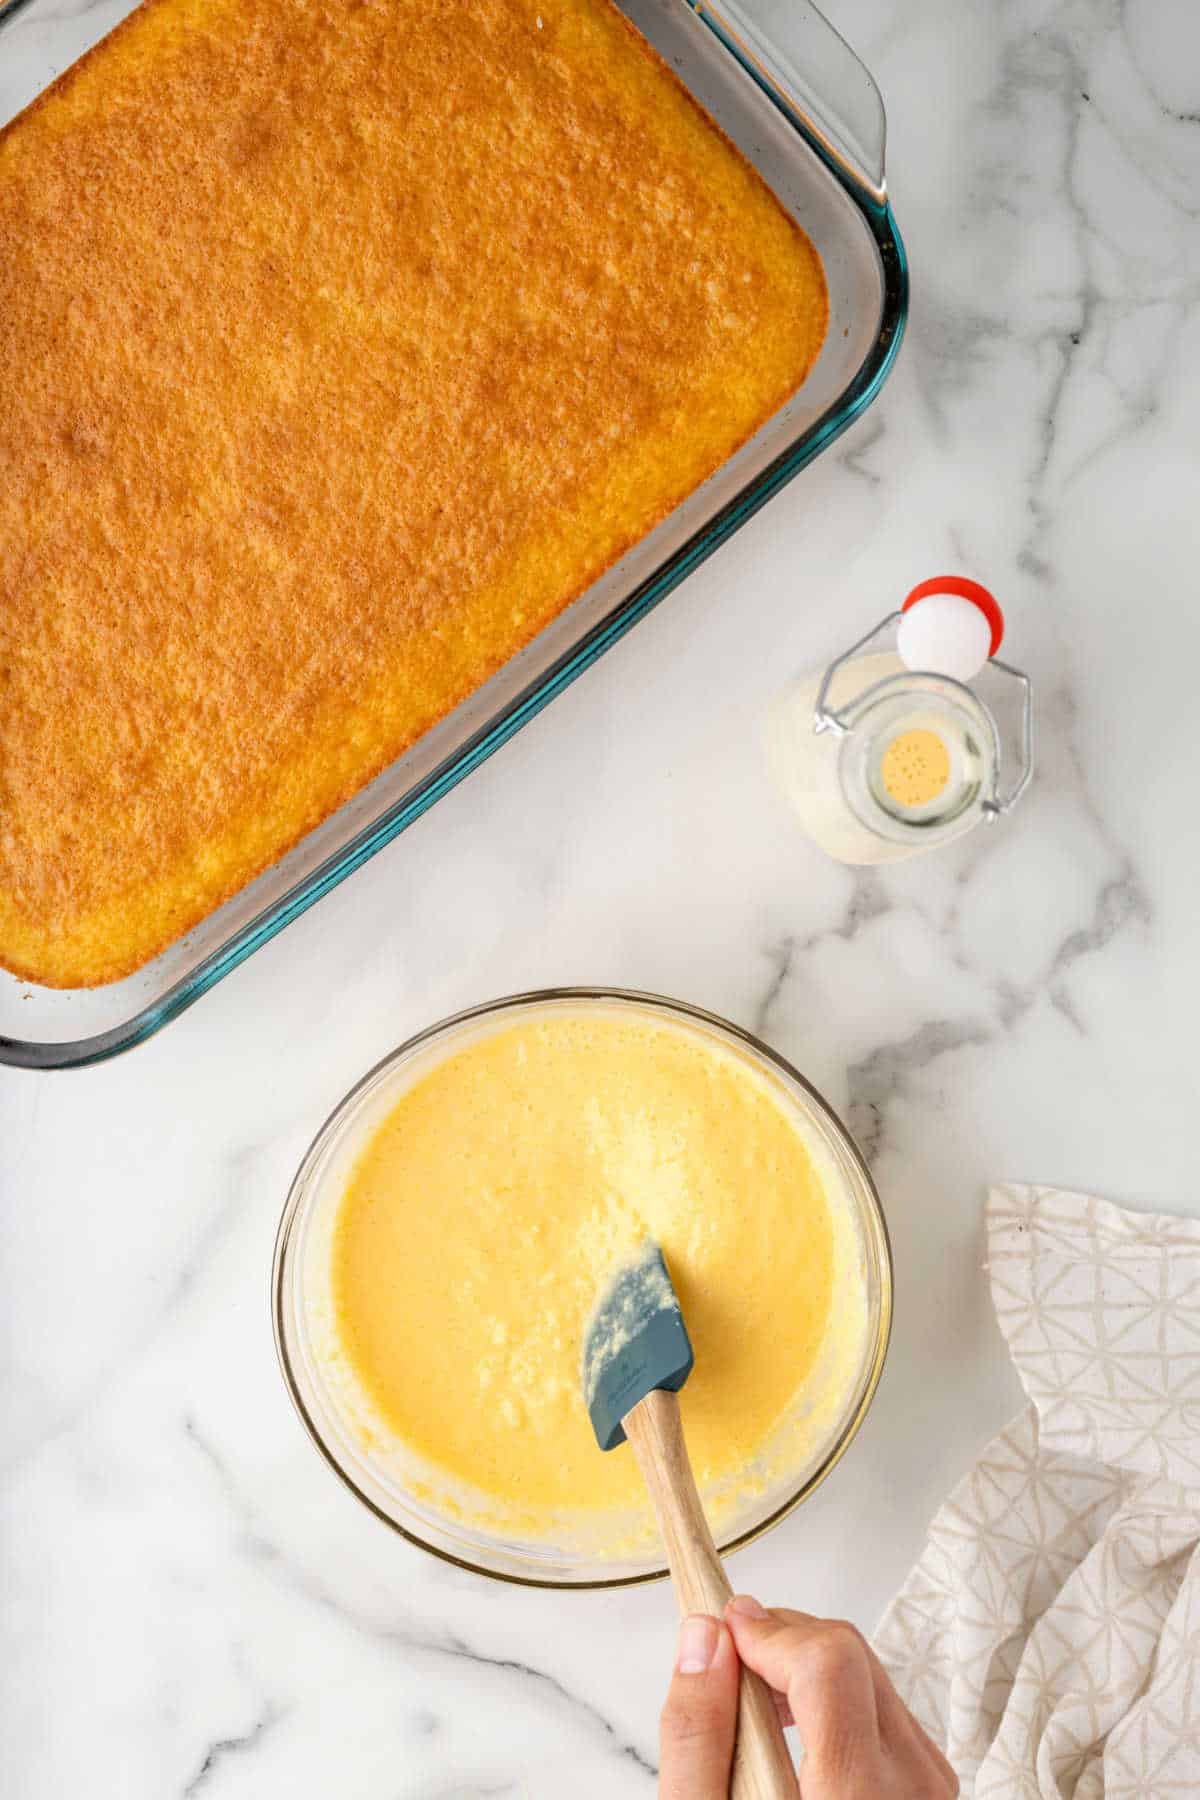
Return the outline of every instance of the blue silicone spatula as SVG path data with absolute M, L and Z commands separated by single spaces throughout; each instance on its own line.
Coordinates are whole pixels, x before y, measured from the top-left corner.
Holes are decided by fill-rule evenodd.
M 584 1398 L 600 1449 L 609 1452 L 628 1439 L 654 1506 L 681 1615 L 704 1613 L 720 1618 L 732 1592 L 703 1510 L 682 1431 L 678 1395 L 693 1367 L 693 1353 L 679 1303 L 659 1245 L 647 1239 L 632 1261 L 618 1271 L 598 1300 L 585 1335 L 582 1364 Z M 772 1695 L 757 1674 L 741 1669 L 737 1734 L 730 1789 L 733 1800 L 796 1800 L 797 1780 Z

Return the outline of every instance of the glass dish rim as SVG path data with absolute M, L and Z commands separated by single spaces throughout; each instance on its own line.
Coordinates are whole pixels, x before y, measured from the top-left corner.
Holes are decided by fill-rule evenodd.
M 276 1234 L 270 1276 L 270 1310 L 277 1362 L 287 1394 L 309 1440 L 347 1491 L 385 1526 L 414 1547 L 470 1574 L 516 1586 L 555 1591 L 613 1590 L 648 1585 L 668 1578 L 666 1567 L 629 1575 L 583 1579 L 555 1579 L 488 1568 L 433 1544 L 393 1518 L 360 1489 L 320 1433 L 302 1397 L 286 1341 L 284 1321 L 284 1275 L 292 1234 L 297 1224 L 311 1168 L 363 1091 L 390 1066 L 462 1025 L 505 1010 L 556 1001 L 612 1000 L 659 1008 L 682 1019 L 715 1028 L 761 1057 L 800 1089 L 835 1131 L 861 1182 L 868 1214 L 876 1232 L 880 1271 L 877 1320 L 861 1393 L 825 1457 L 768 1516 L 721 1547 L 725 1558 L 767 1534 L 819 1488 L 841 1460 L 860 1429 L 876 1395 L 890 1344 L 894 1313 L 894 1259 L 886 1215 L 866 1157 L 851 1132 L 819 1090 L 771 1045 L 727 1018 L 686 1001 L 639 989 L 583 985 L 532 989 L 477 1003 L 426 1026 L 384 1055 L 351 1086 L 326 1117 L 305 1150 L 289 1187 Z
M 81 1038 L 31 1040 L 0 1034 L 0 1065 L 45 1070 L 85 1067 L 137 1047 L 181 1014 L 418 819 L 493 754 L 595 662 L 866 411 L 890 373 L 903 337 L 908 311 L 908 260 L 884 186 L 877 187 L 834 152 L 819 125 L 771 74 L 711 0 L 682 0 L 847 193 L 872 236 L 881 269 L 880 320 L 869 352 L 837 400 L 589 630 L 433 769 L 347 842 L 232 933 L 184 975 L 117 1024 Z M 38 0 L 0 0 L 0 39 L 8 25 Z M 840 35 L 811 0 L 810 7 L 830 34 Z

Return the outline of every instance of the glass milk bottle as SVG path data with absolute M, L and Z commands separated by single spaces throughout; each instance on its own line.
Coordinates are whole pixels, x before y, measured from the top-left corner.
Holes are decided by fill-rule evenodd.
M 1032 775 L 1032 695 L 1028 676 L 995 658 L 1005 629 L 1000 608 L 987 590 L 965 578 L 945 575 L 918 585 L 904 603 L 825 669 L 814 672 L 782 696 L 772 710 L 768 730 L 769 752 L 776 779 L 809 835 L 835 860 L 862 866 L 905 860 L 937 847 L 1009 811 L 1023 793 Z M 970 684 L 987 668 L 1020 685 L 1022 712 L 1020 761 L 1010 783 L 1003 772 L 1000 734 L 990 708 Z

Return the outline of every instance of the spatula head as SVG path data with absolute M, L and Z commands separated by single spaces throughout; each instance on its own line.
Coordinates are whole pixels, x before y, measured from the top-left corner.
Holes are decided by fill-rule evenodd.
M 653 1389 L 680 1390 L 693 1366 L 693 1353 L 680 1308 L 659 1245 L 647 1239 L 633 1261 L 621 1268 L 600 1296 L 585 1335 L 582 1362 L 583 1394 L 600 1449 L 610 1450 L 626 1439 L 621 1420 Z

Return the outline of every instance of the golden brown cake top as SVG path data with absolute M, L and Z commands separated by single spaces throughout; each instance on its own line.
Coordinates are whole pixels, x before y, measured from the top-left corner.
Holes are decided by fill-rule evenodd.
M 766 188 L 607 0 L 150 0 L 0 136 L 0 963 L 57 986 L 108 980 L 135 968 L 261 870 L 471 691 L 738 446 L 798 386 L 818 353 L 828 314 L 818 258 Z

